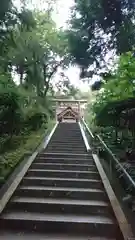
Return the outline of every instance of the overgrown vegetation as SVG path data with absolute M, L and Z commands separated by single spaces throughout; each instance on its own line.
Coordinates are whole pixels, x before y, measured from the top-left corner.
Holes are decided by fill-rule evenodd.
M 77 63 L 81 69 L 80 77 L 91 81 L 93 76 L 98 78 L 92 86 L 92 91 L 96 91 L 92 101 L 89 103 L 86 114 L 86 118 L 91 130 L 95 133 L 99 134 L 119 160 L 123 166 L 135 181 L 135 126 L 134 122 L 135 116 L 135 56 L 134 52 L 135 42 L 135 36 L 134 32 L 135 24 L 135 5 L 134 1 L 114 1 L 106 0 L 88 1 L 76 0 L 73 8 L 72 17 L 70 21 L 70 27 L 68 32 L 69 48 L 73 63 Z M 133 211 L 135 191 L 125 176 L 121 171 L 117 164 L 114 163 L 112 168 L 115 172 L 120 181 L 124 187 L 133 197 L 128 196 L 127 199 Z M 97 140 L 96 143 L 95 141 L 96 146 L 99 150 L 100 156 L 105 158 L 110 170 L 110 160 L 111 158 Z
M 111 59 L 114 55 L 124 53 L 133 49 L 135 42 L 134 26 L 135 12 L 135 5 L 134 0 L 112 0 L 114 1 L 106 0 L 87 0 L 89 1 L 81 0 L 76 0 L 74 6 L 72 10 L 72 14 L 68 33 L 69 45 L 69 49 L 72 56 L 73 62 L 78 64 L 82 70 L 81 73 L 81 78 L 92 78 L 93 74 L 100 75 L 104 72 L 108 71 L 108 59 Z
M 57 29 L 55 23 L 52 19 L 52 13 L 54 1 L 50 1 L 46 10 L 47 11 L 41 12 L 34 10 L 30 11 L 26 6 L 25 1 L 21 1 L 22 6 L 20 10 L 16 8 L 11 0 L 6 0 L 1 2 L 0 17 L 0 155 L 0 178 L 2 182 L 4 181 L 18 162 L 22 159 L 23 155 L 34 150 L 41 141 L 43 137 L 52 126 L 54 115 L 50 99 L 52 95 L 52 90 L 53 86 L 51 81 L 59 66 L 63 67 L 68 63 L 67 42 L 63 30 Z
M 100 133 L 104 140 L 124 164 L 128 160 L 130 165 L 134 161 L 135 135 L 134 121 L 135 69 L 135 56 L 134 52 L 135 40 L 134 30 L 135 24 L 135 10 L 134 1 L 122 1 L 98 0 L 94 1 L 76 0 L 73 9 L 68 31 L 57 29 L 56 25 L 52 18 L 52 12 L 55 1 L 48 1 L 48 6 L 45 12 L 41 12 L 27 9 L 24 0 L 20 9 L 16 9 L 11 0 L 6 0 L 1 4 L 0 17 L 0 123 L 0 151 L 1 155 L 0 168 L 0 173 L 2 178 L 6 178 L 23 154 L 36 146 L 33 136 L 37 137 L 41 141 L 43 130 L 47 129 L 54 116 L 50 100 L 53 96 L 70 98 L 73 96 L 77 99 L 85 96 L 73 85 L 64 73 L 63 69 L 70 64 L 77 64 L 81 69 L 80 78 L 87 78 L 89 81 L 95 75 L 100 75 L 99 81 L 96 81 L 92 87 L 92 90 L 98 90 L 94 98 L 93 102 L 89 104 L 87 111 L 87 119 L 94 132 Z M 54 84 L 53 77 L 59 68 L 59 81 Z
M 116 68 L 111 71 L 108 77 L 104 79 L 104 83 L 101 89 L 97 93 L 95 98 L 93 102 L 89 104 L 87 114 L 87 118 L 90 127 L 95 134 L 99 134 L 107 145 L 112 151 L 117 158 L 133 179 L 135 179 L 135 127 L 134 123 L 135 115 L 135 67 L 135 58 L 133 53 L 129 52 L 122 55 L 115 64 L 116 64 Z M 121 171 L 117 164 L 113 164 L 114 168 L 117 172 L 118 176 L 121 180 L 123 185 L 127 191 L 129 193 L 134 195 L 134 190 L 133 188 L 125 176 Z M 97 139 L 96 144 L 102 157 L 107 160 L 108 164 L 110 161 L 110 157 Z
M 133 148 L 134 142 L 134 123 L 133 125 L 134 119 L 134 108 L 135 100 L 134 102 L 135 92 L 135 87 L 134 89 L 135 84 L 134 80 L 135 74 L 135 60 L 134 55 L 130 53 L 123 54 L 117 62 L 117 69 L 110 72 L 110 76 L 106 79 L 102 89 L 98 92 L 95 103 L 93 103 L 92 110 L 95 116 L 95 125 L 104 128 L 108 128 L 108 135 L 106 130 L 105 136 L 108 138 L 108 143 L 112 141 L 117 147 L 125 151 L 125 145 L 128 151 L 129 148 Z
M 95 77 L 97 78 L 95 82 L 92 86 L 92 90 L 96 92 L 92 102 L 91 99 L 86 112 L 86 117 L 90 127 L 94 132 L 100 134 L 105 142 L 117 156 L 129 173 L 135 178 L 134 162 L 135 156 L 135 129 L 134 125 L 135 113 L 135 58 L 134 50 L 135 44 L 135 36 L 134 32 L 135 26 L 135 5 L 134 1 L 123 0 L 123 1 L 98 0 L 94 1 L 76 0 L 72 10 L 72 14 L 69 27 L 67 34 L 69 43 L 69 50 L 72 58 L 72 62 L 78 64 L 81 69 L 80 77 L 89 81 Z
M 10 148 L 5 148 L 5 150 L 0 156 L 0 184 L 2 184 L 6 181 L 7 177 L 11 174 L 13 170 L 25 157 L 28 158 L 33 152 L 41 143 L 45 138 L 46 135 L 49 134 L 49 133 L 52 128 L 54 124 L 54 121 L 50 121 L 46 124 L 44 124 L 37 130 L 31 131 L 23 133 L 23 135 L 17 135 L 19 136 L 14 135 L 12 139 L 12 142 L 10 142 Z

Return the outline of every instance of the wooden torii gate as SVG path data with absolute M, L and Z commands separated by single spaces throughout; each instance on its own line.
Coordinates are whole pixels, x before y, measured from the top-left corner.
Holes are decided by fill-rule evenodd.
M 55 108 L 56 116 L 56 120 L 61 122 L 62 121 L 66 121 L 70 122 L 75 121 L 79 121 L 80 118 L 84 116 L 84 105 L 88 102 L 85 100 L 79 100 L 63 99 L 53 99 L 53 102 L 55 102 Z

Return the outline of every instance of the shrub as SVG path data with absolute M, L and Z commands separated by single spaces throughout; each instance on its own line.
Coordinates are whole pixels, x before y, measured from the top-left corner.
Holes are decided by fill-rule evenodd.
M 19 97 L 20 97 L 16 86 L 11 82 L 7 79 L 6 80 L 3 84 L 3 81 L 0 82 L 0 135 L 7 134 L 11 136 L 15 133 L 17 133 L 20 131 L 21 123 L 23 118 L 23 114 L 20 107 Z
M 25 113 L 25 127 L 32 131 L 35 130 L 39 129 L 42 125 L 43 123 L 47 123 L 47 118 L 48 118 L 46 113 L 42 111 L 41 107 L 39 106 L 32 107 L 32 105 Z

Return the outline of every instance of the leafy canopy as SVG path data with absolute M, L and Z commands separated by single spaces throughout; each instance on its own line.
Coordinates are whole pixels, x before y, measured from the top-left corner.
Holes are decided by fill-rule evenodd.
M 121 1 L 113 0 L 114 1 L 108 0 L 75 0 L 75 4 L 72 11 L 72 17 L 70 21 L 70 27 L 68 32 L 68 36 L 70 48 L 70 52 L 74 62 L 78 64 L 81 67 L 82 71 L 81 77 L 91 77 L 91 71 L 88 70 L 91 65 L 93 66 L 92 73 L 99 73 L 99 69 L 105 68 L 107 64 L 105 60 L 105 56 L 112 50 L 119 54 L 132 50 L 135 43 L 134 24 L 134 20 L 135 14 L 134 10 L 135 4 L 134 0 L 119 0 Z
M 127 99 L 134 98 L 135 96 L 135 57 L 129 52 L 130 53 L 123 54 L 118 61 L 118 66 L 115 72 L 113 72 L 112 77 L 110 74 L 110 77 L 108 81 L 103 86 L 103 87 L 97 95 L 96 100 L 93 105 L 93 111 L 95 115 L 97 120 L 100 120 L 101 117 L 103 121 L 106 121 L 107 119 L 109 109 L 113 108 L 113 104 L 115 108 L 116 103 L 125 100 L 125 102 L 129 100 Z M 118 115 L 115 113 L 114 111 L 114 115 Z M 110 118 L 112 118 L 111 114 Z

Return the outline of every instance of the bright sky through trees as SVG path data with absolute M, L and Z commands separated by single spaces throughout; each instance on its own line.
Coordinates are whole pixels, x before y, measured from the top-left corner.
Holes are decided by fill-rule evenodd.
M 54 10 L 53 17 L 54 21 L 55 21 L 58 28 L 62 27 L 63 28 L 67 28 L 67 21 L 70 17 L 70 9 L 74 4 L 74 0 L 57 0 L 57 3 Z M 68 70 L 65 70 L 65 73 L 73 84 L 81 89 L 86 90 L 88 90 L 88 85 L 87 83 L 83 83 L 79 78 L 80 69 L 77 67 L 69 67 Z M 36 8 L 42 10 L 42 11 L 46 9 L 47 5 L 47 1 L 45 0 L 28 0 L 29 3 L 28 6 L 30 8 Z M 21 0 L 14 0 L 16 6 L 19 8 L 21 7 Z M 55 76 L 55 80 L 58 81 L 59 76 L 57 73 Z M 25 1 L 26 3 L 27 1 L 27 0 Z M 49 3 L 49 0 L 48 1 Z

